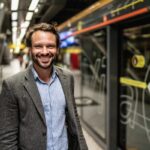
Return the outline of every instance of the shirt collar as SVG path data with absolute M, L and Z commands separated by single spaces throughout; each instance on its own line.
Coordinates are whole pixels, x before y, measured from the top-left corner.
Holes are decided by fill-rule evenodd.
M 37 81 L 37 80 L 43 83 L 46 83 L 42 80 L 41 80 L 38 74 L 32 64 L 32 70 L 35 81 Z M 54 81 L 57 76 L 57 72 L 54 66 L 52 68 L 53 71 L 52 72 L 51 80 Z

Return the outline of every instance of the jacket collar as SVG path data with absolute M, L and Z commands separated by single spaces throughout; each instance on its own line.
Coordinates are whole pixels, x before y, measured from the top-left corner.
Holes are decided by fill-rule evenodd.
M 42 103 L 39 92 L 38 93 L 38 89 L 36 85 L 34 76 L 32 71 L 32 67 L 34 66 L 30 65 L 27 69 L 25 75 L 25 79 L 24 86 L 27 91 L 29 94 L 40 116 L 43 121 L 43 122 L 46 126 L 46 121 L 44 113 L 44 111 Z M 68 105 L 68 88 L 67 83 L 66 76 L 61 68 L 55 67 L 54 68 L 55 70 L 61 83 L 63 89 L 67 102 Z
M 39 92 L 38 93 L 38 89 L 34 80 L 34 77 L 32 71 L 32 65 L 28 67 L 26 71 L 25 78 L 25 80 L 24 85 L 32 100 L 34 104 L 37 109 L 38 112 L 40 116 L 43 121 L 43 122 L 46 126 L 46 121 L 44 113 L 44 109 L 43 108 L 42 103 Z

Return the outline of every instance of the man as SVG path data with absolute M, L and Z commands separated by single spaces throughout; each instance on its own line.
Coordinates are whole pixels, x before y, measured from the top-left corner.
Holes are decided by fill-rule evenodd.
M 53 63 L 58 53 L 60 44 L 59 37 L 54 25 L 44 23 L 40 23 L 30 28 L 26 35 L 26 43 L 29 48 L 33 61 L 33 65 L 29 66 L 25 71 L 11 77 L 3 81 L 3 85 L 0 100 L 0 150 L 69 150 L 87 150 L 87 146 L 84 138 L 82 132 L 78 117 L 74 99 L 73 86 L 73 77 L 68 73 L 61 69 L 54 66 Z

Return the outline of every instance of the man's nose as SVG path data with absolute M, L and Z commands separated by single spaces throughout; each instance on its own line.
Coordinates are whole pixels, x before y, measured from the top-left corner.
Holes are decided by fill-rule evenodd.
M 48 50 L 46 46 L 43 46 L 42 53 L 46 53 L 47 55 L 48 51 Z

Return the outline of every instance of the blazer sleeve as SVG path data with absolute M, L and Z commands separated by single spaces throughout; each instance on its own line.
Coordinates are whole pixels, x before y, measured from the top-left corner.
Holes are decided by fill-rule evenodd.
M 12 92 L 13 86 L 11 86 L 5 81 L 3 81 L 2 90 L 1 94 L 0 95 L 0 150 L 18 150 L 18 109 L 16 100 L 14 98 L 14 94 L 12 94 Z

